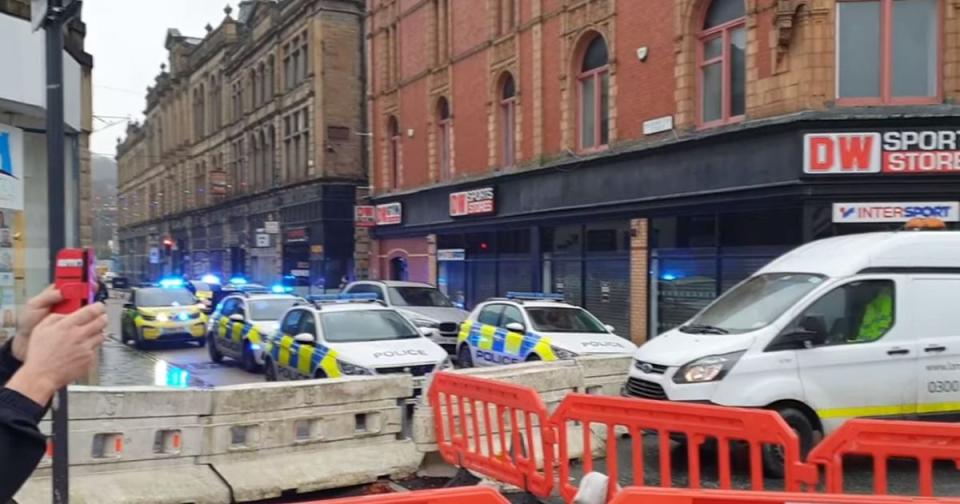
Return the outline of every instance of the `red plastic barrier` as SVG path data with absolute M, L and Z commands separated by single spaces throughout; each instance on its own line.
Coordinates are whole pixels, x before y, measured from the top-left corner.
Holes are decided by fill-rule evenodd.
M 316 501 L 307 504 L 509 504 L 508 500 L 491 488 L 471 487 L 422 491 L 406 493 L 395 493 L 330 500 Z
M 644 486 L 643 431 L 656 431 L 658 437 L 661 486 L 672 486 L 671 434 L 686 437 L 690 488 L 701 487 L 701 464 L 699 447 L 709 439 L 717 440 L 719 485 L 724 489 L 732 488 L 730 442 L 746 442 L 749 447 L 751 482 L 754 490 L 763 490 L 762 445 L 782 445 L 785 464 L 785 488 L 789 491 L 800 491 L 804 485 L 815 486 L 818 479 L 815 467 L 802 462 L 797 436 L 775 411 L 734 408 L 593 395 L 572 394 L 567 396 L 551 418 L 551 422 L 558 431 L 560 493 L 570 503 L 577 490 L 570 478 L 568 427 L 572 421 L 582 423 L 584 445 L 583 474 L 593 471 L 591 436 L 587 434 L 592 424 L 605 426 L 609 434 L 617 426 L 626 428 L 631 437 L 633 476 L 633 486 Z M 606 472 L 609 477 L 608 498 L 614 497 L 618 480 L 617 436 L 608 435 L 606 442 Z
M 873 457 L 874 494 L 885 496 L 888 492 L 888 460 L 892 458 L 917 460 L 919 470 L 918 481 L 920 496 L 933 496 L 933 463 L 939 460 L 953 461 L 960 470 L 960 424 L 850 419 L 812 450 L 808 457 L 808 462 L 825 467 L 827 492 L 842 493 L 844 488 L 843 459 L 848 455 Z
M 543 497 L 551 495 L 554 479 L 554 450 L 555 440 L 545 405 L 534 389 L 502 382 L 449 373 L 436 373 L 428 396 L 434 412 L 437 445 L 442 456 L 448 463 L 469 469 Z
M 947 498 L 939 499 L 908 497 L 893 497 L 868 495 L 802 494 L 790 493 L 746 492 L 690 490 L 646 488 L 629 488 L 620 492 L 610 504 L 745 504 L 752 503 L 777 504 L 960 504 L 960 499 Z

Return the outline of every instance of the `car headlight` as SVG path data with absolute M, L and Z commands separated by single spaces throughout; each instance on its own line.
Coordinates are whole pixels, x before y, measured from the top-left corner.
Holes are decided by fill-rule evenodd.
M 568 359 L 572 359 L 578 357 L 578 354 L 574 352 L 561 348 L 555 346 L 551 346 L 553 353 L 557 359 L 563 360 Z
M 741 351 L 728 354 L 708 356 L 693 361 L 681 367 L 673 377 L 673 381 L 678 384 L 689 383 L 702 383 L 721 380 L 735 364 L 745 352 Z
M 161 313 L 156 316 L 156 320 L 160 322 L 167 322 L 170 320 L 168 315 L 165 313 Z
M 358 376 L 363 375 L 373 375 L 374 373 L 369 369 L 346 362 L 342 361 L 338 361 L 339 367 L 341 371 L 344 375 Z

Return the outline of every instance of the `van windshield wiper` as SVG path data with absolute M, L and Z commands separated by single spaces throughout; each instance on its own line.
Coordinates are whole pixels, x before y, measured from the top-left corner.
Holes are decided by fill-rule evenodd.
M 728 330 L 719 327 L 708 325 L 687 325 L 679 327 L 679 330 L 686 333 L 697 334 L 716 334 L 718 335 L 729 334 Z

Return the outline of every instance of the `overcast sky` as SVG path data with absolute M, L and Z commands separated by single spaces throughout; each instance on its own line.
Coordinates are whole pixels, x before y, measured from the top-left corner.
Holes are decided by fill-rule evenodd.
M 203 37 L 207 22 L 216 28 L 225 16 L 223 9 L 229 0 L 88 0 L 84 2 L 82 17 L 87 25 L 86 50 L 94 56 L 93 82 L 94 128 L 92 152 L 114 156 L 117 136 L 123 136 L 127 117 L 140 121 L 145 104 L 146 87 L 152 84 L 160 69 L 160 64 L 168 61 L 164 44 L 167 28 L 178 28 L 183 35 Z M 231 0 L 232 7 L 236 8 L 237 1 Z

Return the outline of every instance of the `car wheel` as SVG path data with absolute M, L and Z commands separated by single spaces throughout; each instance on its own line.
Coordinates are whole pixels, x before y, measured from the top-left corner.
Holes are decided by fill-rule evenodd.
M 208 333 L 207 338 L 209 339 L 208 346 L 208 351 L 211 361 L 218 364 L 222 363 L 224 356 L 219 350 L 217 346 L 215 338 L 212 333 Z
M 800 410 L 790 407 L 784 407 L 776 410 L 798 436 L 800 448 L 800 456 L 803 460 L 812 448 L 814 437 L 814 428 L 809 418 Z M 767 445 L 763 449 L 763 463 L 766 476 L 773 478 L 783 478 L 785 472 L 783 447 Z
M 457 366 L 462 369 L 466 368 L 470 368 L 474 367 L 474 366 L 470 350 L 468 345 L 465 344 L 460 346 L 457 355 Z
M 316 379 L 325 379 L 327 378 L 327 374 L 321 369 L 317 369 L 314 373 L 313 378 Z
M 250 373 L 256 373 L 259 369 L 259 365 L 257 364 L 253 350 L 249 341 L 245 341 L 244 343 L 242 355 L 242 366 L 244 370 Z
M 526 358 L 525 362 L 535 362 L 542 361 L 541 357 L 537 354 L 536 353 L 532 353 Z
M 206 337 L 205 337 L 196 341 L 197 345 L 199 348 L 203 348 L 207 344 L 207 340 Z
M 273 382 L 278 381 L 278 371 L 275 363 L 269 357 L 265 361 L 265 368 L 264 372 L 265 380 L 269 382 Z

